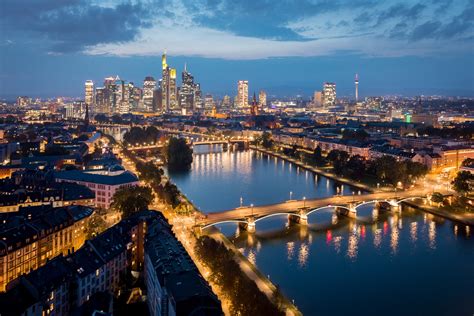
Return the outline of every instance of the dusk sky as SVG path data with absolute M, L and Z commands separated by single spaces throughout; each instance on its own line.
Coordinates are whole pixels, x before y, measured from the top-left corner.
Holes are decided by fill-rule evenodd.
M 474 96 L 474 1 L 470 0 L 351 0 L 150 0 L 138 1 L 86 0 L 1 0 L 0 5 L 0 96 L 10 98 L 20 95 L 49 97 L 56 96 L 83 96 L 84 80 L 93 79 L 97 86 L 102 86 L 104 77 L 117 75 L 140 86 L 145 76 L 161 77 L 161 54 L 166 49 L 169 56 L 169 64 L 177 69 L 179 78 L 185 62 L 206 93 L 235 95 L 237 79 L 249 79 L 249 93 L 262 89 L 279 96 L 302 94 L 307 95 L 321 88 L 323 81 L 336 81 L 339 95 L 352 95 L 354 73 L 360 73 L 360 95 L 393 94 L 413 95 L 432 94 Z

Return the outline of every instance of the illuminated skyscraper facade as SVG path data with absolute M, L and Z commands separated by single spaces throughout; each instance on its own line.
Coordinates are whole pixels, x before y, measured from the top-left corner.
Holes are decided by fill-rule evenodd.
M 92 80 L 87 80 L 85 83 L 85 98 L 84 100 L 86 104 L 92 107 L 94 104 L 95 106 L 95 95 L 94 84 Z
M 184 69 L 182 73 L 182 85 L 179 91 L 180 105 L 180 107 L 189 110 L 193 110 L 195 106 L 194 103 L 194 88 L 195 90 L 194 77 L 187 71 L 187 67 L 185 63 Z
M 322 92 L 320 91 L 314 91 L 312 104 L 311 105 L 316 108 L 321 107 L 322 103 Z
M 231 107 L 231 99 L 229 95 L 225 95 L 222 100 L 222 104 L 220 105 L 224 108 L 228 108 L 227 109 Z
M 156 88 L 156 82 L 154 78 L 149 76 L 144 79 L 143 86 L 143 90 L 142 99 L 143 107 L 145 110 L 150 112 L 154 110 L 154 95 Z
M 334 83 L 329 82 L 325 82 L 323 86 L 322 96 L 323 106 L 327 107 L 330 106 L 334 106 L 336 103 L 336 84 Z
M 243 107 L 247 107 L 249 106 L 248 99 L 248 81 L 246 80 L 240 80 L 239 82 L 238 80 L 238 85 L 237 102 L 237 106 L 243 108 Z
M 162 111 L 165 112 L 178 108 L 178 101 L 176 79 L 176 69 L 168 67 L 167 61 L 166 52 L 162 56 L 162 74 L 161 87 L 162 105 Z

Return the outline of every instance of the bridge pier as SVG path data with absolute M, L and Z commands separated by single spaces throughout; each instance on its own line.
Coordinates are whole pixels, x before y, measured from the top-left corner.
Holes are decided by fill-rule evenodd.
M 356 218 L 357 216 L 357 210 L 351 204 L 349 208 L 341 207 L 336 207 L 336 213 L 342 215 L 346 216 L 350 218 Z
M 389 202 L 390 206 L 390 211 L 393 212 L 400 212 L 401 210 L 401 205 L 394 200 L 392 200 Z
M 301 211 L 300 210 L 299 215 L 295 214 L 290 214 L 288 215 L 288 219 L 290 223 L 294 223 L 302 225 L 307 225 L 308 223 L 307 216 L 305 211 Z
M 248 218 L 250 219 L 247 219 L 246 223 L 239 223 L 239 228 L 243 230 L 245 230 L 251 233 L 254 233 L 255 231 L 255 220 L 252 218 Z

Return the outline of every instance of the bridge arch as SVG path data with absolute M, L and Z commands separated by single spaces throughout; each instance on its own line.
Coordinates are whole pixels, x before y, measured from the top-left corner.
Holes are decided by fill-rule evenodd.
M 400 204 L 401 203 L 405 201 L 417 199 L 423 199 L 427 197 L 423 196 L 418 196 L 416 197 L 410 197 L 402 199 L 396 202 L 399 206 Z
M 328 205 L 326 206 L 320 207 L 312 210 L 307 213 L 306 212 L 306 216 L 308 216 L 313 213 L 320 210 L 328 208 L 341 208 L 345 209 L 349 211 L 351 211 L 351 209 L 345 206 L 337 205 Z
M 301 215 L 297 213 L 289 213 L 281 212 L 279 213 L 275 213 L 263 216 L 263 217 L 258 218 L 253 222 L 257 223 L 259 221 L 275 216 L 284 215 L 288 215 L 301 217 Z
M 210 227 L 213 226 L 226 223 L 243 223 L 247 224 L 249 222 L 242 220 L 223 220 L 225 221 L 221 221 L 213 223 L 208 224 L 204 226 L 202 226 L 202 229 L 205 229 Z
M 375 203 L 379 202 L 383 202 L 386 200 L 370 200 L 372 201 L 368 201 L 360 203 L 354 207 L 356 209 L 362 206 Z

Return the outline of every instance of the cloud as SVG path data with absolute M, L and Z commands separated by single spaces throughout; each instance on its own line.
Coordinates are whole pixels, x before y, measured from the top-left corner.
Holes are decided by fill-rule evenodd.
M 10 33 L 25 32 L 43 37 L 51 41 L 53 52 L 72 52 L 81 51 L 84 47 L 104 43 L 120 42 L 133 40 L 139 33 L 143 29 L 150 26 L 151 13 L 140 3 L 123 2 L 111 7 L 104 7 L 85 0 L 27 0 L 23 1 L 7 0 L 2 0 L 2 9 L 3 13 L 0 19 L 0 26 Z
M 413 20 L 419 17 L 420 14 L 425 10 L 426 6 L 420 3 L 410 6 L 407 4 L 399 3 L 392 6 L 386 10 L 380 13 L 377 19 L 377 26 L 385 23 L 388 21 L 395 19 L 406 21 Z
M 0 28 L 9 33 L 2 38 L 17 40 L 12 34 L 22 33 L 22 37 L 41 37 L 49 46 L 49 52 L 56 53 L 79 52 L 124 56 L 143 55 L 159 55 L 166 47 L 171 54 L 188 55 L 234 59 L 250 59 L 293 56 L 316 56 L 337 54 L 342 51 L 372 56 L 397 56 L 414 54 L 421 55 L 439 53 L 441 49 L 462 50 L 469 46 L 466 40 L 474 35 L 473 24 L 473 7 L 468 0 L 398 0 L 394 1 L 358 0 L 349 1 L 337 0 L 173 0 L 126 0 L 119 2 L 112 0 L 2 0 L 1 5 Z M 444 14 L 435 13 L 442 9 Z
M 416 27 L 411 34 L 411 39 L 414 40 L 419 40 L 427 38 L 432 38 L 436 33 L 439 28 L 440 28 L 441 24 L 440 22 L 436 21 L 430 22 L 430 21 Z

